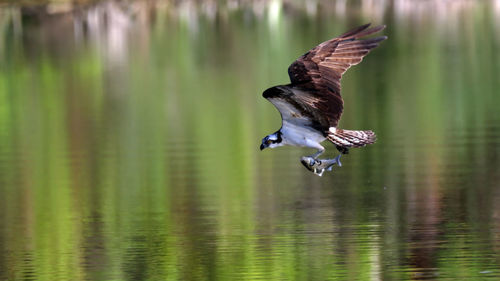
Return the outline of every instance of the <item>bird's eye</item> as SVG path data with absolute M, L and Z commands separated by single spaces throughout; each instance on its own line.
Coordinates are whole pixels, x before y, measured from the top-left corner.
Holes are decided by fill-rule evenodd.
M 267 145 L 271 144 L 272 142 L 273 141 L 268 139 L 266 142 Z

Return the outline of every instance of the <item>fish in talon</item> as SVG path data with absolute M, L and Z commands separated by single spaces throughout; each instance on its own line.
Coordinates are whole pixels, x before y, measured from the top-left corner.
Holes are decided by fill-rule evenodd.
M 322 163 L 318 165 L 318 168 L 323 169 L 330 171 L 332 170 L 334 165 L 339 163 L 338 162 L 336 159 L 324 159 L 320 162 Z
M 306 156 L 301 158 L 301 163 L 309 170 L 315 174 L 320 176 L 326 171 L 332 171 L 335 164 L 339 164 L 338 157 L 337 157 L 333 159 L 315 159 L 309 156 Z

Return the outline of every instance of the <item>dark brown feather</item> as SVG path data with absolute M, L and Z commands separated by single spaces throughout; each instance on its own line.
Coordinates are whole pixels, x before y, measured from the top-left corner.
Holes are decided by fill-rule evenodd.
M 309 126 L 323 132 L 328 128 L 329 124 L 328 118 L 320 113 L 316 108 L 312 107 L 313 101 L 309 99 L 313 96 L 305 92 L 296 94 L 289 86 L 275 86 L 264 91 L 263 97 L 269 100 L 280 112 L 283 122 L 287 122 L 296 124 Z
M 369 28 L 370 24 L 366 24 L 345 33 L 340 36 L 327 41 L 320 44 L 299 58 L 293 63 L 289 67 L 288 71 L 291 81 L 290 87 L 306 91 L 311 94 L 306 98 L 302 99 L 302 95 L 295 95 L 294 98 L 298 103 L 304 104 L 308 107 L 316 108 L 326 113 L 328 127 L 336 127 L 343 111 L 343 100 L 341 96 L 340 80 L 344 72 L 352 66 L 361 62 L 364 56 L 368 54 L 370 50 L 378 46 L 379 43 L 388 37 L 384 36 L 362 40 L 360 38 L 383 30 L 385 26 L 380 26 Z

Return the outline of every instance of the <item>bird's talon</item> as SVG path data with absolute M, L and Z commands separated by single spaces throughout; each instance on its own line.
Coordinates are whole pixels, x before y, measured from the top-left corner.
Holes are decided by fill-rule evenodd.
M 321 172 L 317 173 L 316 174 L 321 177 L 325 170 L 326 169 L 321 169 Z

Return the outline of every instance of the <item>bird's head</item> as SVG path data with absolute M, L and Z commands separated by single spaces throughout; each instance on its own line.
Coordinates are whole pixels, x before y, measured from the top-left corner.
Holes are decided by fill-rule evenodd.
M 262 142 L 260 146 L 260 150 L 262 150 L 269 147 L 269 148 L 273 148 L 284 145 L 282 142 L 281 132 L 279 131 L 276 132 L 267 136 L 262 139 Z

